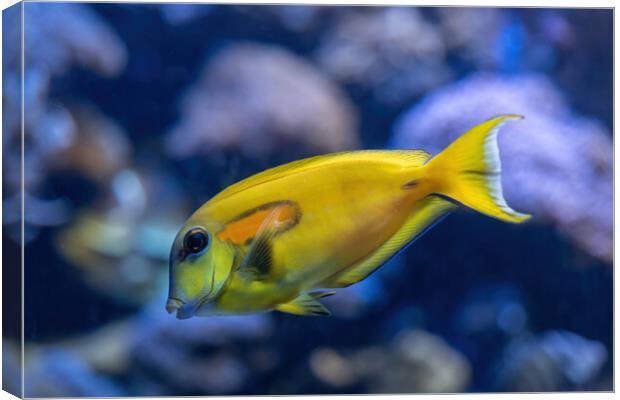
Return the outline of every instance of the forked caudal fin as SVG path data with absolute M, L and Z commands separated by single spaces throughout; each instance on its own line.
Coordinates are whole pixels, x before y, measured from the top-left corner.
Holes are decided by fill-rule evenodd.
M 518 223 L 528 219 L 529 215 L 517 212 L 508 206 L 503 196 L 501 180 L 501 166 L 497 141 L 498 130 L 506 121 L 523 119 L 517 115 L 502 115 L 486 121 L 468 131 L 452 143 L 442 152 L 430 160 L 427 164 L 427 180 L 432 181 L 437 193 L 453 199 L 477 211 L 501 220 Z

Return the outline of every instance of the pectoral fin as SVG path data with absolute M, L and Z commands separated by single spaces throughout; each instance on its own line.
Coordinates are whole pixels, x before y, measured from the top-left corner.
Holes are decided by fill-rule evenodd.
M 336 294 L 334 292 L 314 292 L 301 295 L 289 302 L 276 306 L 276 310 L 287 313 L 298 315 L 311 316 L 330 315 L 330 312 L 318 299 Z
M 360 262 L 341 271 L 333 275 L 319 286 L 327 288 L 339 288 L 346 287 L 360 281 L 386 262 L 386 261 L 409 243 L 421 236 L 448 213 L 458 207 L 449 201 L 436 196 L 429 196 L 420 203 L 412 212 L 409 218 L 397 232 L 387 241 L 380 247 Z
M 251 238 L 247 239 L 248 249 L 239 268 L 238 273 L 245 278 L 251 280 L 263 280 L 268 278 L 273 272 L 273 254 L 272 241 L 275 236 L 282 233 L 283 229 L 287 229 L 286 224 L 291 224 L 291 218 L 296 218 L 297 209 L 289 203 L 272 203 L 280 205 L 265 207 L 262 212 L 268 212 L 261 216 L 260 224 L 256 229 Z
M 254 280 L 263 280 L 268 277 L 272 269 L 272 263 L 273 259 L 272 254 L 272 247 L 269 240 L 270 239 L 269 235 L 262 235 L 254 240 L 246 257 L 239 270 L 240 275 L 247 279 Z

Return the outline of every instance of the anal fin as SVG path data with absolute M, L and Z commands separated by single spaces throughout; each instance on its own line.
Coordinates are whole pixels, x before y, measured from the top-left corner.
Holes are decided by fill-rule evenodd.
M 336 294 L 333 291 L 331 292 L 314 292 L 302 294 L 290 302 L 281 304 L 275 307 L 276 310 L 286 313 L 308 316 L 319 316 L 330 315 L 330 312 L 318 299 Z

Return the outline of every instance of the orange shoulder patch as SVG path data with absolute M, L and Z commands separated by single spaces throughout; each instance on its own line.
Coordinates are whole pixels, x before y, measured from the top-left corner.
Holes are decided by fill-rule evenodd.
M 244 244 L 255 237 L 260 229 L 275 229 L 274 235 L 280 234 L 294 227 L 299 221 L 301 217 L 301 211 L 299 207 L 295 202 L 289 201 L 279 201 L 277 202 L 267 203 L 243 213 L 227 223 L 222 231 L 217 234 L 217 237 L 222 240 L 227 240 L 237 245 Z

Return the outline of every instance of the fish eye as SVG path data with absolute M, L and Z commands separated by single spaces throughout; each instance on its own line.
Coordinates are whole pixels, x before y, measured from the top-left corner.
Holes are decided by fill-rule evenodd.
M 184 247 L 187 252 L 191 254 L 199 253 L 207 247 L 209 242 L 209 236 L 207 232 L 201 228 L 194 228 L 188 231 L 184 238 Z

